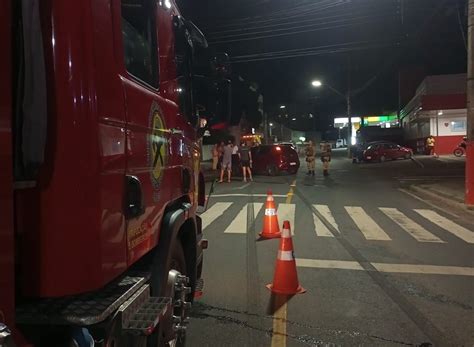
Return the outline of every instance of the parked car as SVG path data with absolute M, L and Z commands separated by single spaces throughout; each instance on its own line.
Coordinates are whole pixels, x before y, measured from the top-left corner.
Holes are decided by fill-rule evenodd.
M 296 174 L 299 168 L 300 164 L 299 158 L 297 153 L 293 146 L 286 144 L 275 144 L 271 145 L 262 145 L 252 148 L 253 170 L 254 174 L 266 174 L 272 176 L 277 175 L 283 172 L 286 172 L 290 174 Z
M 368 146 L 366 150 L 362 153 L 365 161 L 376 161 L 383 162 L 390 159 L 393 160 L 402 158 L 405 159 L 410 159 L 413 153 L 411 149 L 399 145 L 394 143 L 388 142 L 377 142 L 379 143 L 374 143 Z
M 346 143 L 345 143 L 344 139 L 337 139 L 336 144 L 336 148 L 341 148 L 346 147 Z
M 364 161 L 364 153 L 367 148 L 372 145 L 380 143 L 385 143 L 388 141 L 384 141 L 380 140 L 381 141 L 376 141 L 359 143 L 355 145 L 351 146 L 352 159 L 353 163 L 359 163 Z

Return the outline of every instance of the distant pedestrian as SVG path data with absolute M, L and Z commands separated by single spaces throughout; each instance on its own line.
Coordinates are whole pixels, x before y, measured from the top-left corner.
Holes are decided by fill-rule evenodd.
M 308 170 L 308 171 L 307 175 L 311 175 L 314 176 L 315 174 L 315 155 L 316 155 L 314 146 L 313 145 L 312 141 L 309 141 L 305 149 L 305 153 Z
M 329 166 L 331 159 L 332 152 L 332 148 L 331 144 L 327 141 L 324 141 L 321 147 L 321 159 L 323 167 L 323 173 L 324 177 L 329 175 Z
M 430 155 L 435 157 L 439 157 L 438 156 L 435 151 L 435 145 L 436 141 L 434 137 L 431 134 L 426 140 L 426 144 L 427 150 L 429 154 Z
M 242 144 L 239 152 L 243 175 L 243 181 L 247 183 L 247 172 L 250 181 L 253 181 L 251 168 L 252 166 L 252 156 L 250 147 L 244 142 Z
M 218 147 L 218 164 L 217 169 L 221 169 L 222 167 L 223 156 L 225 144 L 224 141 L 221 141 Z
M 212 159 L 212 170 L 217 170 L 217 167 L 219 159 L 219 154 L 220 154 L 219 150 L 219 146 L 217 143 L 212 147 L 211 151 Z
M 239 169 L 239 148 L 237 144 L 233 144 L 232 151 L 232 159 L 233 173 L 234 175 L 238 173 Z
M 233 150 L 231 141 L 228 141 L 228 144 L 224 147 L 223 152 L 223 158 L 221 168 L 220 181 L 218 182 L 222 183 L 224 178 L 224 171 L 227 171 L 227 182 L 231 182 L 232 161 L 232 154 Z

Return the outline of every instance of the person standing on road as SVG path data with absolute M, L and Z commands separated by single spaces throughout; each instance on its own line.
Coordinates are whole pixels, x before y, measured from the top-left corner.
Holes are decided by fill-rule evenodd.
M 238 172 L 239 162 L 239 148 L 237 144 L 233 144 L 232 153 L 232 161 L 233 173 L 235 176 Z
M 315 149 L 313 145 L 312 141 L 309 141 L 305 149 L 306 161 L 307 163 L 308 171 L 307 175 L 311 175 L 314 176 L 315 174 Z
M 224 147 L 223 152 L 223 158 L 221 168 L 220 181 L 218 182 L 222 183 L 223 181 L 224 175 L 224 171 L 227 170 L 227 175 L 228 179 L 227 182 L 230 183 L 231 181 L 232 160 L 232 152 L 233 154 L 232 142 L 229 140 L 227 145 Z
M 431 135 L 427 138 L 426 143 L 426 145 L 429 155 L 436 157 L 438 157 L 435 151 L 435 138 Z
M 219 159 L 219 146 L 217 143 L 212 147 L 211 151 L 212 159 L 212 170 L 217 170 L 217 167 Z
M 221 141 L 218 147 L 218 162 L 217 169 L 221 169 L 222 167 L 223 156 L 225 144 L 224 141 Z
M 247 146 L 246 142 L 243 142 L 239 151 L 241 164 L 242 165 L 243 179 L 244 182 L 248 182 L 246 177 L 248 172 L 249 180 L 253 181 L 251 169 L 252 163 L 252 158 L 251 151 L 249 146 Z
M 329 175 L 329 166 L 331 159 L 332 150 L 331 145 L 328 141 L 324 141 L 322 145 L 321 152 L 321 159 L 323 167 L 323 173 L 324 177 Z

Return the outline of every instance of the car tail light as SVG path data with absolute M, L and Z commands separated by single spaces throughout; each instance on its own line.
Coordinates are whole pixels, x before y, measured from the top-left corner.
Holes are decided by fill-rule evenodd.
M 277 151 L 281 151 L 281 147 L 280 146 L 276 146 L 275 149 Z

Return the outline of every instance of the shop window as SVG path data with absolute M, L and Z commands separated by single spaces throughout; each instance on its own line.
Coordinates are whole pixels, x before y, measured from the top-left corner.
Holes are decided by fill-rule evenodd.
M 466 130 L 466 121 L 464 120 L 459 120 L 455 121 L 452 121 L 451 124 L 451 132 L 465 132 Z
M 155 12 L 154 1 L 148 0 L 121 0 L 122 26 L 122 30 L 125 66 L 128 72 L 135 78 L 155 88 L 159 87 L 158 86 L 157 41 L 156 37 Z

